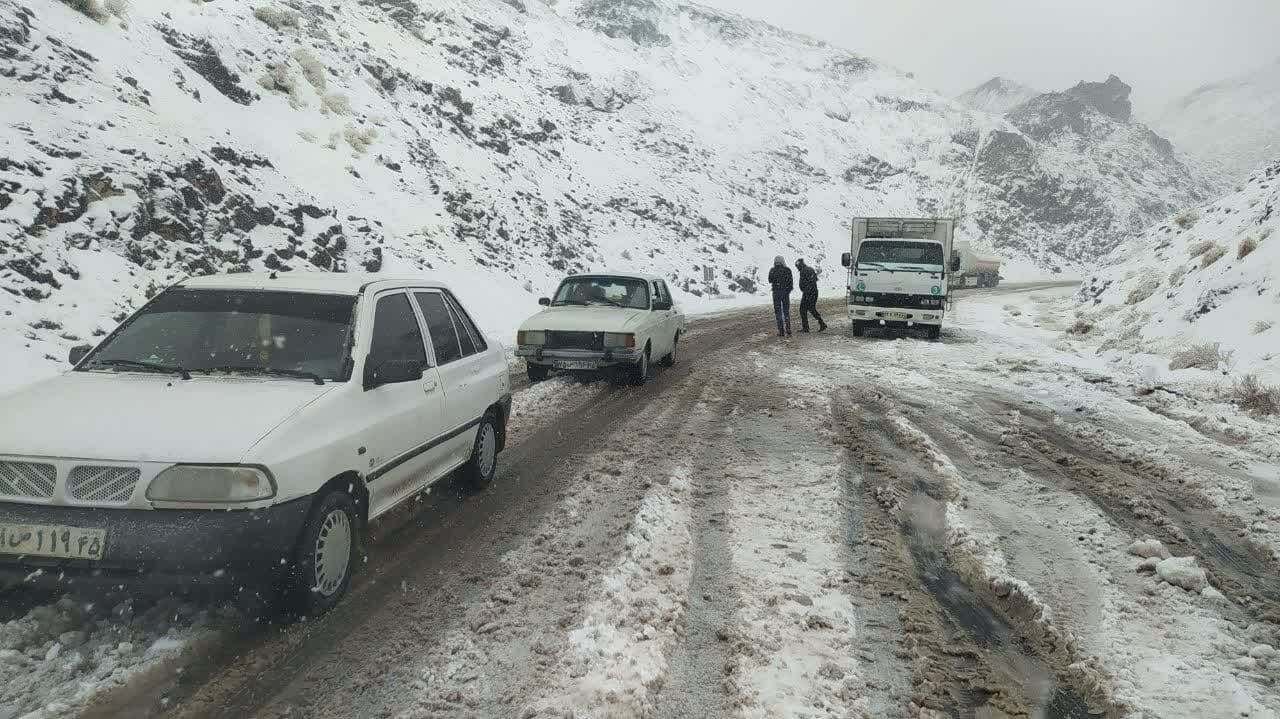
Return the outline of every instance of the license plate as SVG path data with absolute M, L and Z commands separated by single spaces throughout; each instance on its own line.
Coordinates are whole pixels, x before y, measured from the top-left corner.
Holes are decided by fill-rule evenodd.
M 597 368 L 597 364 L 595 361 L 583 360 L 559 360 L 554 363 L 555 368 L 565 370 L 592 370 Z
M 887 317 L 891 319 L 900 320 L 905 320 L 909 319 L 913 316 L 908 313 L 894 312 L 890 312 L 892 313 L 887 313 Z
M 19 525 L 0 523 L 0 554 L 5 554 L 74 559 L 101 560 L 105 546 L 106 530 L 47 525 Z

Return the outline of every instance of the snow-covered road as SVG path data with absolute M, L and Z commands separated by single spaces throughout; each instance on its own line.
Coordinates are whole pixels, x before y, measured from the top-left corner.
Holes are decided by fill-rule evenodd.
M 464 497 L 442 489 L 377 531 L 366 569 L 344 605 L 318 622 L 282 628 L 247 628 L 206 607 L 157 605 L 172 618 L 161 631 L 94 613 L 88 646 L 133 632 L 154 643 L 169 635 L 173 648 L 112 675 L 100 665 L 126 653 L 119 638 L 94 661 L 68 664 L 69 647 L 51 648 L 76 627 L 51 620 L 48 607 L 0 626 L 0 666 L 29 678 L 0 688 L 0 716 L 126 716 L 239 717 L 868 717 L 1280 717 L 1280 531 L 1280 426 L 1244 417 L 1206 386 L 1161 385 L 1140 365 L 1109 365 L 1063 332 L 1069 321 L 1071 288 L 1012 288 L 964 294 L 942 342 L 847 336 L 838 331 L 779 341 L 762 309 L 718 316 L 694 323 L 677 365 L 637 390 L 553 380 L 517 394 L 517 418 L 499 482 L 481 497 Z

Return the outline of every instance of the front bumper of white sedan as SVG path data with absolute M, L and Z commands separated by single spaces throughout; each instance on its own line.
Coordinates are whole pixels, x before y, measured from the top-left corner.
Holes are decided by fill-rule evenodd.
M 633 365 L 640 362 L 643 350 L 632 348 L 609 348 L 601 350 L 568 348 L 549 348 L 531 345 L 520 345 L 516 351 L 516 355 L 525 358 L 527 363 L 565 370 L 580 370 L 584 371 L 604 369 L 624 365 Z

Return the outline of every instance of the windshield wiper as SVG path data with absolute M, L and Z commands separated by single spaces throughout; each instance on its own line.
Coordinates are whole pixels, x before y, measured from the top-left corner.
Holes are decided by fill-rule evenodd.
M 876 262 L 858 262 L 857 265 L 859 269 L 865 266 L 873 266 L 876 268 L 890 272 L 894 272 L 894 270 Z
M 119 358 L 93 360 L 89 367 L 115 367 L 137 369 L 160 373 L 177 374 L 184 380 L 190 380 L 191 376 L 185 368 L 157 363 Z
M 210 368 L 202 368 L 196 371 L 208 373 L 219 372 L 265 376 L 273 375 L 278 376 L 292 377 L 311 380 L 317 385 L 324 385 L 324 377 L 312 372 L 282 368 L 259 367 L 253 366 L 219 366 Z

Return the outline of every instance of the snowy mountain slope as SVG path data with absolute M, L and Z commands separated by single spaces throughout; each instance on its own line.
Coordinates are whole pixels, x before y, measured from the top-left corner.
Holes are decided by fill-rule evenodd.
M 996 77 L 956 97 L 957 100 L 965 105 L 981 112 L 1000 115 L 1042 93 L 1020 83 L 1001 77 Z
M 1159 353 L 1171 356 L 1197 343 L 1220 343 L 1222 352 L 1232 354 L 1226 365 L 1237 374 L 1254 373 L 1273 382 L 1280 381 L 1280 162 L 1276 162 L 1249 178 L 1242 190 L 1206 206 L 1184 212 L 1157 225 L 1133 242 L 1125 244 L 1099 263 L 1106 269 L 1089 278 L 1079 292 L 1082 318 L 1095 324 L 1104 341 L 1101 348 Z
M 1177 147 L 1195 160 L 1209 177 L 1225 189 L 1230 189 L 1256 171 L 1264 163 L 1280 156 L 1280 122 L 1275 121 L 1280 114 L 1280 57 L 1275 62 L 1251 72 L 1203 87 L 1172 103 L 1151 120 L 1154 127 L 1172 139 Z
M 1043 267 L 1078 268 L 1131 231 L 1194 201 L 1197 183 L 1187 170 L 1128 122 L 1048 102 L 1009 121 L 975 112 L 865 58 L 769 26 L 703 8 L 655 0 L 577 0 L 553 6 L 522 0 L 372 0 L 332 5 L 132 1 L 124 15 L 99 21 L 52 0 L 0 0 L 0 79 L 6 99 L 0 161 L 0 331 L 26 340 L 2 348 L 6 358 L 49 358 L 39 371 L 55 368 L 69 345 L 101 332 L 142 298 L 182 274 L 243 269 L 437 271 L 483 305 L 480 321 L 503 337 L 565 271 L 619 267 L 649 270 L 669 277 L 687 302 L 716 292 L 740 296 L 760 292 L 761 269 L 777 253 L 811 257 L 833 290 L 843 283 L 834 259 L 846 244 L 848 217 L 858 214 L 954 214 L 977 247 Z M 701 278 L 708 265 L 716 275 L 710 287 Z M 1090 116 L 1084 132 L 1070 118 Z

